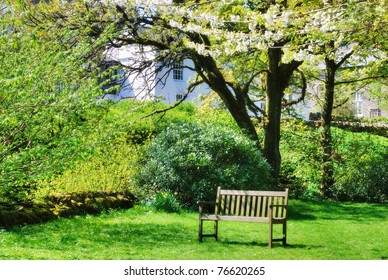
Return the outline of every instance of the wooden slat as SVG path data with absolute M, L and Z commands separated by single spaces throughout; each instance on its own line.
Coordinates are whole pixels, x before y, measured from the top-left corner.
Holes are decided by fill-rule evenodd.
M 278 209 L 278 216 L 276 217 L 282 218 L 284 214 L 284 207 L 277 207 Z M 277 205 L 284 205 L 284 198 L 282 198 L 279 200 L 279 204 Z
M 215 214 L 218 214 L 220 210 L 220 193 L 221 189 L 219 186 L 217 189 L 216 201 L 215 210 Z
M 246 196 L 241 196 L 241 200 L 240 211 L 239 216 L 245 216 L 246 200 Z
M 236 215 L 235 210 L 236 203 L 235 199 L 236 201 L 236 196 L 235 195 L 231 196 L 230 214 L 231 213 L 232 215 Z
M 211 215 L 203 214 L 200 219 L 203 220 L 208 220 L 217 221 L 222 220 L 231 221 L 250 222 L 267 222 L 269 221 L 269 217 L 251 217 L 239 216 L 221 215 Z M 284 223 L 285 219 L 286 218 L 277 218 L 273 220 L 273 224 L 280 224 Z
M 251 202 L 252 196 L 247 196 L 246 202 L 245 215 L 246 216 L 250 216 L 251 206 Z
M 261 212 L 262 198 L 261 196 L 257 196 L 257 203 L 255 216 L 259 217 Z
M 269 197 L 269 200 L 268 205 L 271 205 L 275 203 L 275 197 Z M 266 214 L 269 215 L 269 214 L 270 213 Z
M 220 194 L 223 195 L 238 195 L 263 196 L 282 197 L 286 196 L 286 191 L 253 191 L 235 190 L 227 190 L 221 189 Z
M 241 197 L 240 195 L 236 195 L 236 206 L 235 215 L 238 216 L 239 214 L 240 209 L 241 205 Z
M 225 196 L 222 195 L 220 198 L 220 209 L 219 213 L 224 214 L 225 212 Z
M 257 196 L 253 196 L 252 199 L 252 204 L 250 216 L 255 216 L 257 203 Z
M 222 221 L 220 220 L 229 221 L 249 222 L 268 222 L 270 218 L 266 217 L 254 217 L 240 216 L 220 215 L 204 215 L 200 217 L 203 220 L 207 220 Z
M 231 196 L 227 195 L 225 197 L 225 205 L 224 212 L 227 216 L 230 212 L 229 209 L 230 209 L 230 205 L 229 207 L 230 201 L 230 197 Z
M 276 207 L 272 210 L 274 211 L 273 215 L 274 217 L 278 217 L 279 208 L 277 207 Z M 274 197 L 273 199 L 273 203 L 271 204 L 275 205 L 279 205 L 280 203 L 279 204 L 279 199 L 278 197 Z
M 265 196 L 264 195 L 262 204 L 261 215 L 259 216 L 264 217 L 268 216 L 267 215 L 268 201 L 267 203 L 268 198 L 269 197 Z

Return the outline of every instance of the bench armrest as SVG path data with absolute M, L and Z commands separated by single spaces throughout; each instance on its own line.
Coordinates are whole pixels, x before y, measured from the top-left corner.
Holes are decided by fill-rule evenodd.
M 214 201 L 198 201 L 197 203 L 199 207 L 199 214 L 202 215 L 206 206 L 215 206 L 216 204 L 216 202 Z

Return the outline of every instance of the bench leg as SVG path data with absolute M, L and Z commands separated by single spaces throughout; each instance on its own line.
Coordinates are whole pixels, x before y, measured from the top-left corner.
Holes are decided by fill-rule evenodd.
M 200 219 L 199 220 L 198 238 L 199 242 L 202 242 L 204 236 L 205 237 L 215 237 L 216 240 L 218 240 L 218 222 L 216 219 L 214 222 L 214 233 L 212 234 L 203 234 L 203 226 L 204 220 Z
M 283 246 L 286 246 L 287 240 L 287 236 L 286 238 L 287 234 L 287 231 L 286 226 L 287 228 L 287 224 L 286 219 L 283 224 L 283 239 L 282 244 L 283 242 Z
M 202 242 L 203 228 L 203 221 L 201 218 L 199 221 L 199 227 L 198 238 L 199 242 Z
M 218 242 L 218 221 L 216 221 L 218 220 L 214 221 L 214 230 L 215 238 Z
M 269 248 L 272 248 L 273 246 L 273 226 L 272 219 L 270 219 L 269 224 Z

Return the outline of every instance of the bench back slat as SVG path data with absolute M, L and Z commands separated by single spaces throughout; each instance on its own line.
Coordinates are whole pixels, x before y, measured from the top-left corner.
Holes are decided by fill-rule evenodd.
M 265 191 L 239 190 L 230 190 L 220 189 L 220 190 L 219 194 L 224 195 L 237 195 L 252 196 L 256 195 L 261 196 L 282 197 L 285 196 L 285 195 L 287 191 Z
M 268 209 L 269 205 L 288 205 L 288 190 L 284 191 L 253 191 L 231 190 L 225 190 L 218 188 L 217 195 L 215 213 L 217 215 L 225 215 L 251 217 L 268 217 Z M 285 218 L 287 210 L 283 207 L 274 207 L 273 218 Z

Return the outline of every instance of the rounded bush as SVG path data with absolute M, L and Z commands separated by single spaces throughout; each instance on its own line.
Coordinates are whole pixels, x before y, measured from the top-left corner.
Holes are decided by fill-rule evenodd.
M 266 190 L 274 188 L 270 174 L 270 167 L 261 154 L 254 143 L 235 131 L 224 127 L 208 127 L 192 123 L 186 124 L 173 124 L 152 140 L 147 147 L 144 156 L 143 166 L 136 178 L 139 185 L 149 192 L 164 191 L 177 194 L 177 197 L 182 204 L 190 207 L 195 205 L 198 200 L 214 200 L 217 187 L 228 189 L 257 189 Z

